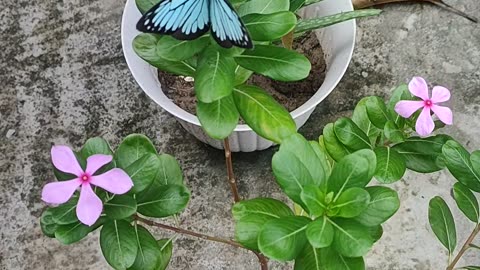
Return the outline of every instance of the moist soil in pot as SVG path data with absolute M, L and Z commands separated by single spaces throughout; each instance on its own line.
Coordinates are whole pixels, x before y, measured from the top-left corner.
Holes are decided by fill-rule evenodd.
M 314 32 L 310 33 L 295 40 L 293 48 L 298 52 L 304 54 L 310 61 L 312 65 L 312 69 L 309 75 L 306 79 L 296 82 L 280 82 L 261 75 L 253 74 L 246 84 L 259 86 L 268 92 L 272 96 L 290 112 L 301 106 L 313 96 L 320 87 L 325 79 L 326 65 L 323 51 Z M 194 92 L 194 86 L 193 79 L 175 75 L 159 70 L 158 74 L 161 85 L 164 92 L 168 98 L 181 108 L 190 113 L 196 115 L 196 98 Z

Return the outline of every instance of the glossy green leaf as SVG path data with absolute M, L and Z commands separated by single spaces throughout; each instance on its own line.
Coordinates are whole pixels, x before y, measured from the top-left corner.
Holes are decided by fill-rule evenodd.
M 163 270 L 167 269 L 168 265 L 170 262 L 172 256 L 173 246 L 172 239 L 162 239 L 157 241 L 158 244 L 160 248 L 161 255 L 160 255 L 158 263 L 155 269 L 156 270 Z
M 292 12 L 296 12 L 298 10 L 305 4 L 306 0 L 290 0 L 290 11 Z
M 373 245 L 374 240 L 369 232 L 369 229 L 361 224 L 351 219 L 336 219 L 331 222 L 335 230 L 335 235 L 334 239 L 333 244 L 334 249 L 338 251 L 342 255 L 348 257 L 360 257 L 366 255 Z
M 283 141 L 279 151 L 272 157 L 272 164 L 273 172 L 278 183 L 284 192 L 295 202 L 303 206 L 303 202 L 300 196 L 304 186 L 310 185 L 319 186 L 325 186 L 326 180 L 326 174 L 323 168 L 319 165 L 320 161 L 315 152 L 307 140 L 299 134 L 295 134 Z
M 185 60 L 190 58 L 204 50 L 210 42 L 210 40 L 208 36 L 201 37 L 193 40 L 179 40 L 171 36 L 165 35 L 161 36 L 157 43 L 156 52 L 158 55 L 164 59 L 175 62 Z
M 232 210 L 233 216 L 236 221 L 235 226 L 235 239 L 244 246 L 254 250 L 258 250 L 258 236 L 265 223 L 271 220 L 293 215 L 292 210 L 282 202 L 274 199 L 266 198 L 257 198 L 250 200 L 242 201 L 234 205 Z
M 328 179 L 329 175 L 330 176 L 333 165 L 333 162 L 329 156 L 329 155 L 324 145 L 321 145 L 319 142 L 315 141 L 309 141 L 309 143 L 312 148 L 317 156 L 319 160 L 319 162 L 318 166 L 319 166 L 324 169 L 323 170 L 326 178 Z
M 118 220 L 127 218 L 131 216 L 136 213 L 137 209 L 136 202 L 134 198 L 128 195 L 124 195 L 120 196 L 116 195 L 113 199 L 108 201 L 104 203 L 104 212 L 108 218 L 112 219 L 116 219 Z
M 377 226 L 367 227 L 367 228 L 371 236 L 375 243 L 376 242 L 382 237 L 383 233 L 383 229 L 381 225 L 375 225 Z
M 383 129 L 386 123 L 390 120 L 390 116 L 387 110 L 387 108 L 383 99 L 379 97 L 375 96 L 370 96 L 372 97 L 368 97 L 366 101 L 366 105 L 367 113 L 371 122 L 378 128 Z
M 137 7 L 142 14 L 144 14 L 149 10 L 156 4 L 161 1 L 159 0 L 135 0 Z
M 269 258 L 281 261 L 287 261 L 295 259 L 302 250 L 307 242 L 305 231 L 311 220 L 305 217 L 295 216 L 293 217 L 284 217 L 272 220 L 266 223 L 260 233 L 258 239 L 258 245 L 261 252 Z
M 279 39 L 293 30 L 296 24 L 297 20 L 296 15 L 289 11 L 284 11 L 271 14 L 260 14 L 256 13 L 247 15 L 242 18 L 243 21 L 249 32 L 252 39 L 256 41 L 271 41 Z
M 106 140 L 102 138 L 98 137 L 95 137 L 88 139 L 82 148 L 79 152 L 80 155 L 85 159 L 86 159 L 90 156 L 96 154 L 113 155 L 113 151 L 112 151 L 110 146 Z
M 473 191 L 480 192 L 480 156 L 478 152 L 472 156 L 473 161 L 469 152 L 461 145 L 455 141 L 451 140 L 446 142 L 442 150 L 445 160 L 446 165 L 451 174 L 460 182 L 466 186 Z
M 197 66 L 197 70 L 195 76 L 195 93 L 199 101 L 206 103 L 210 103 L 228 96 L 231 95 L 233 89 L 234 83 L 236 64 L 233 58 L 222 54 L 212 46 L 210 46 L 200 55 Z
M 348 148 L 354 151 L 362 149 L 373 148 L 368 137 L 352 120 L 348 118 L 342 117 L 335 122 L 334 127 L 334 131 L 337 138 L 340 142 Z
M 215 139 L 222 140 L 226 138 L 230 135 L 237 125 L 239 121 L 239 113 L 235 105 L 234 100 L 232 95 L 228 96 L 210 103 L 204 103 L 200 101 L 197 104 L 197 115 L 203 128 L 209 136 Z
M 359 216 L 355 217 L 355 221 L 356 220 L 363 224 L 367 226 L 375 226 L 379 225 L 383 223 L 396 213 L 400 205 L 400 201 L 398 195 L 396 191 L 386 187 L 378 186 L 372 186 L 365 188 L 370 195 L 370 201 L 366 210 L 362 212 Z
M 237 11 L 238 15 L 242 17 L 248 14 L 254 13 L 265 14 L 269 14 L 278 12 L 283 11 L 288 11 L 290 6 L 289 0 L 274 0 L 276 1 L 268 0 L 251 0 L 240 6 Z
M 343 12 L 338 14 L 316 18 L 309 19 L 299 20 L 295 29 L 295 33 L 300 33 L 314 30 L 325 27 L 342 22 L 353 19 L 357 18 L 373 16 L 380 14 L 383 11 L 376 9 L 368 9 L 364 10 L 359 10 L 347 12 Z
M 139 134 L 131 134 L 125 138 L 119 146 L 114 155 L 116 163 L 119 168 L 126 169 L 130 165 L 142 157 L 146 154 L 150 153 L 157 154 L 156 150 L 153 144 L 150 139 L 143 135 Z
M 455 223 L 451 212 L 448 206 L 442 198 L 437 196 L 430 200 L 429 207 L 429 212 L 428 214 L 430 225 L 433 231 L 442 244 L 446 247 L 450 254 L 455 250 L 456 244 L 456 232 Z
M 452 137 L 445 135 L 438 135 L 436 136 L 426 138 L 412 137 L 401 143 L 396 145 L 392 148 L 405 157 L 407 168 L 414 171 L 424 173 L 431 173 L 443 169 L 444 165 L 440 160 L 443 159 L 442 149 L 443 145 Z
M 55 238 L 60 242 L 63 244 L 71 244 L 77 242 L 81 240 L 85 237 L 92 231 L 91 227 L 85 225 L 79 222 L 69 224 L 65 225 L 59 225 L 57 229 L 55 231 Z
M 119 270 L 126 269 L 134 264 L 134 262 L 137 255 L 138 246 L 134 227 L 124 220 L 112 220 L 112 221 L 105 223 L 100 233 L 100 245 L 103 255 L 110 266 Z
M 479 204 L 474 194 L 464 185 L 458 182 L 453 185 L 453 196 L 456 202 L 459 209 L 463 212 L 465 216 L 473 222 L 478 223 L 480 215 Z
M 340 160 L 344 157 L 353 152 L 353 151 L 349 149 L 339 141 L 335 134 L 334 128 L 334 124 L 333 123 L 329 123 L 324 127 L 323 132 L 323 137 L 326 149 L 330 155 L 335 161 L 339 161 Z
M 160 162 L 156 154 L 150 153 L 145 153 L 137 160 L 125 168 L 125 172 L 129 175 L 132 180 L 134 185 L 130 192 L 134 193 L 138 193 L 144 190 L 149 187 L 157 176 L 160 168 Z
M 187 205 L 190 198 L 190 192 L 184 185 L 174 185 L 171 184 L 148 189 L 144 192 L 137 195 L 137 209 L 140 214 L 151 217 L 167 217 L 181 212 Z
M 320 249 L 315 249 L 310 245 L 306 245 L 305 249 L 302 252 L 297 258 L 295 262 L 294 270 L 365 270 L 365 265 L 362 257 L 352 258 L 345 257 L 341 255 L 335 250 L 331 247 L 324 248 Z
M 288 82 L 289 81 L 298 81 L 306 78 L 310 73 L 311 65 L 308 59 L 303 55 L 297 52 L 281 47 L 270 45 L 256 45 L 253 50 L 247 50 L 241 55 L 236 56 L 235 60 L 240 66 L 276 80 Z
M 171 61 L 164 59 L 157 54 L 157 45 L 161 36 L 153 34 L 141 33 L 133 39 L 133 48 L 136 54 L 151 65 L 161 70 L 169 72 L 177 75 L 190 76 L 194 76 L 196 68 L 190 64 L 186 61 Z
M 306 230 L 306 235 L 309 242 L 313 247 L 318 248 L 328 247 L 332 244 L 334 236 L 334 229 L 332 225 L 328 220 L 326 216 L 323 216 L 312 222 L 308 226 Z
M 345 190 L 352 187 L 365 187 L 371 180 L 376 167 L 376 160 L 375 153 L 371 150 L 365 149 L 356 152 L 345 157 L 336 164 L 328 181 L 328 191 L 332 191 L 335 192 L 337 197 Z
M 351 120 L 369 137 L 370 141 L 370 142 L 375 141 L 375 140 L 381 132 L 381 130 L 374 126 L 370 120 L 367 113 L 366 104 L 368 97 L 361 99 L 357 104 L 355 108 Z
M 465 266 L 458 269 L 471 270 L 480 270 L 480 266 Z
M 48 211 L 50 211 L 53 223 L 55 223 L 59 225 L 65 225 L 78 222 L 78 219 L 76 213 L 76 209 L 78 201 L 78 197 L 76 196 L 75 196 L 66 203 L 61 205 L 57 207 L 52 208 Z
M 391 143 L 399 143 L 405 141 L 405 136 L 402 131 L 402 130 L 399 129 L 393 120 L 389 120 L 385 125 L 384 130 L 384 134 L 386 139 Z
M 374 151 L 376 156 L 377 164 L 374 176 L 379 182 L 389 184 L 397 181 L 402 178 L 406 171 L 406 161 L 403 155 L 399 154 L 396 150 L 389 147 L 378 147 L 374 149 Z
M 54 222 L 53 220 L 53 216 L 51 210 L 53 208 L 47 208 L 42 214 L 40 218 L 40 226 L 42 231 L 47 237 L 54 238 L 55 236 L 55 232 L 57 229 L 59 225 Z
M 133 264 L 129 269 L 132 270 L 156 270 L 156 268 L 162 255 L 160 249 L 159 245 L 155 239 L 148 230 L 141 226 L 135 226 L 135 232 L 136 240 L 138 247 L 137 255 Z
M 243 85 L 235 87 L 234 91 L 234 100 L 238 110 L 242 118 L 256 133 L 265 138 L 275 142 L 279 143 L 285 138 L 296 133 L 296 125 L 288 111 L 264 91 L 258 87 L 252 86 Z
M 160 162 L 160 168 L 158 173 L 152 185 L 156 187 L 171 184 L 179 185 L 183 185 L 183 174 L 179 164 L 177 160 L 173 156 L 166 154 L 157 155 Z
M 336 200 L 331 208 L 333 210 L 337 210 L 337 208 L 339 212 L 336 216 L 348 218 L 356 217 L 361 213 L 367 208 L 370 201 L 370 196 L 368 192 L 362 188 L 354 187 L 345 190 L 340 194 L 337 200 Z
M 253 73 L 253 71 L 246 69 L 238 65 L 236 68 L 235 73 L 234 87 L 235 86 L 236 86 L 246 83 Z
M 323 215 L 327 207 L 327 203 L 325 201 L 325 195 L 321 188 L 316 186 L 308 185 L 303 187 L 300 195 L 302 201 L 306 207 L 310 215 L 314 217 L 319 217 Z

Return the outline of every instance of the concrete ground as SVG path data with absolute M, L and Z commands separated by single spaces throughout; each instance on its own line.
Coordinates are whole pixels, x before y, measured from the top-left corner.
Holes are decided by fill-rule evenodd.
M 184 170 L 187 184 L 192 189 L 192 201 L 181 217 L 184 228 L 225 237 L 232 237 L 233 225 L 230 214 L 231 198 L 225 177 L 223 153 L 197 141 L 180 127 L 178 123 L 145 95 L 134 81 L 123 58 L 120 40 L 120 23 L 123 5 L 122 1 L 112 0 L 97 1 L 85 0 L 54 1 L 50 0 L 2 0 L 0 4 L 0 186 L 0 269 L 109 269 L 100 252 L 97 234 L 71 246 L 65 246 L 41 235 L 38 218 L 44 205 L 40 200 L 41 187 L 53 177 L 49 162 L 49 150 L 52 143 L 80 146 L 88 137 L 101 135 L 116 146 L 124 135 L 136 132 L 144 133 L 153 139 L 159 151 L 176 155 Z M 469 150 L 480 149 L 480 95 L 480 26 L 429 5 L 403 4 L 386 7 L 382 16 L 360 20 L 357 45 L 351 65 L 339 86 L 319 107 L 301 132 L 312 139 L 319 135 L 324 125 L 342 115 L 349 114 L 358 100 L 369 94 L 385 95 L 389 89 L 416 75 L 422 75 L 432 83 L 446 86 L 452 90 L 455 125 L 445 131 L 467 144 Z M 445 251 L 430 231 L 427 219 L 428 200 L 435 195 L 442 195 L 452 207 L 449 191 L 454 181 L 447 171 L 428 175 L 408 173 L 403 180 L 392 186 L 400 193 L 402 204 L 398 214 L 384 225 L 385 234 L 365 260 L 369 269 L 444 269 L 447 260 Z M 258 269 L 256 258 L 250 253 L 219 244 L 181 237 L 175 242 L 174 255 L 169 269 Z M 261 196 L 283 197 L 271 174 L 270 161 L 275 149 L 260 152 L 234 155 L 234 161 L 241 194 L 245 199 Z M 480 16 L 480 3 L 476 0 L 450 0 L 451 4 L 476 16 Z M 459 243 L 463 242 L 473 226 L 453 207 L 457 222 Z M 469 251 L 465 263 L 480 265 L 480 253 Z M 271 269 L 291 269 L 284 264 L 271 263 Z

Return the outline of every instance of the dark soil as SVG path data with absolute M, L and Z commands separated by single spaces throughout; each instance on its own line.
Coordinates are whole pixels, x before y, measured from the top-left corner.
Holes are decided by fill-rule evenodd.
M 264 89 L 280 103 L 290 112 L 301 106 L 313 96 L 323 83 L 325 76 L 326 66 L 322 49 L 315 34 L 312 32 L 306 36 L 296 39 L 293 47 L 297 51 L 303 54 L 309 59 L 312 64 L 312 69 L 309 76 L 304 80 L 296 82 L 282 82 L 276 81 L 264 76 L 255 74 L 247 81 L 247 84 L 255 85 Z M 193 81 L 187 81 L 185 77 L 173 75 L 159 70 L 158 72 L 160 83 L 165 94 L 178 106 L 190 113 L 196 114 L 196 100 L 194 92 L 194 85 Z

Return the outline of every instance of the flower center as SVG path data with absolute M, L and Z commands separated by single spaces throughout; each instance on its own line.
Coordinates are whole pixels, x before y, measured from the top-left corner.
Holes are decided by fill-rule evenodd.
M 89 183 L 89 182 L 91 178 L 92 177 L 88 174 L 85 173 L 80 176 L 80 181 L 81 179 L 82 183 Z
M 428 99 L 424 101 L 424 105 L 427 107 L 432 107 L 433 103 L 431 100 Z

